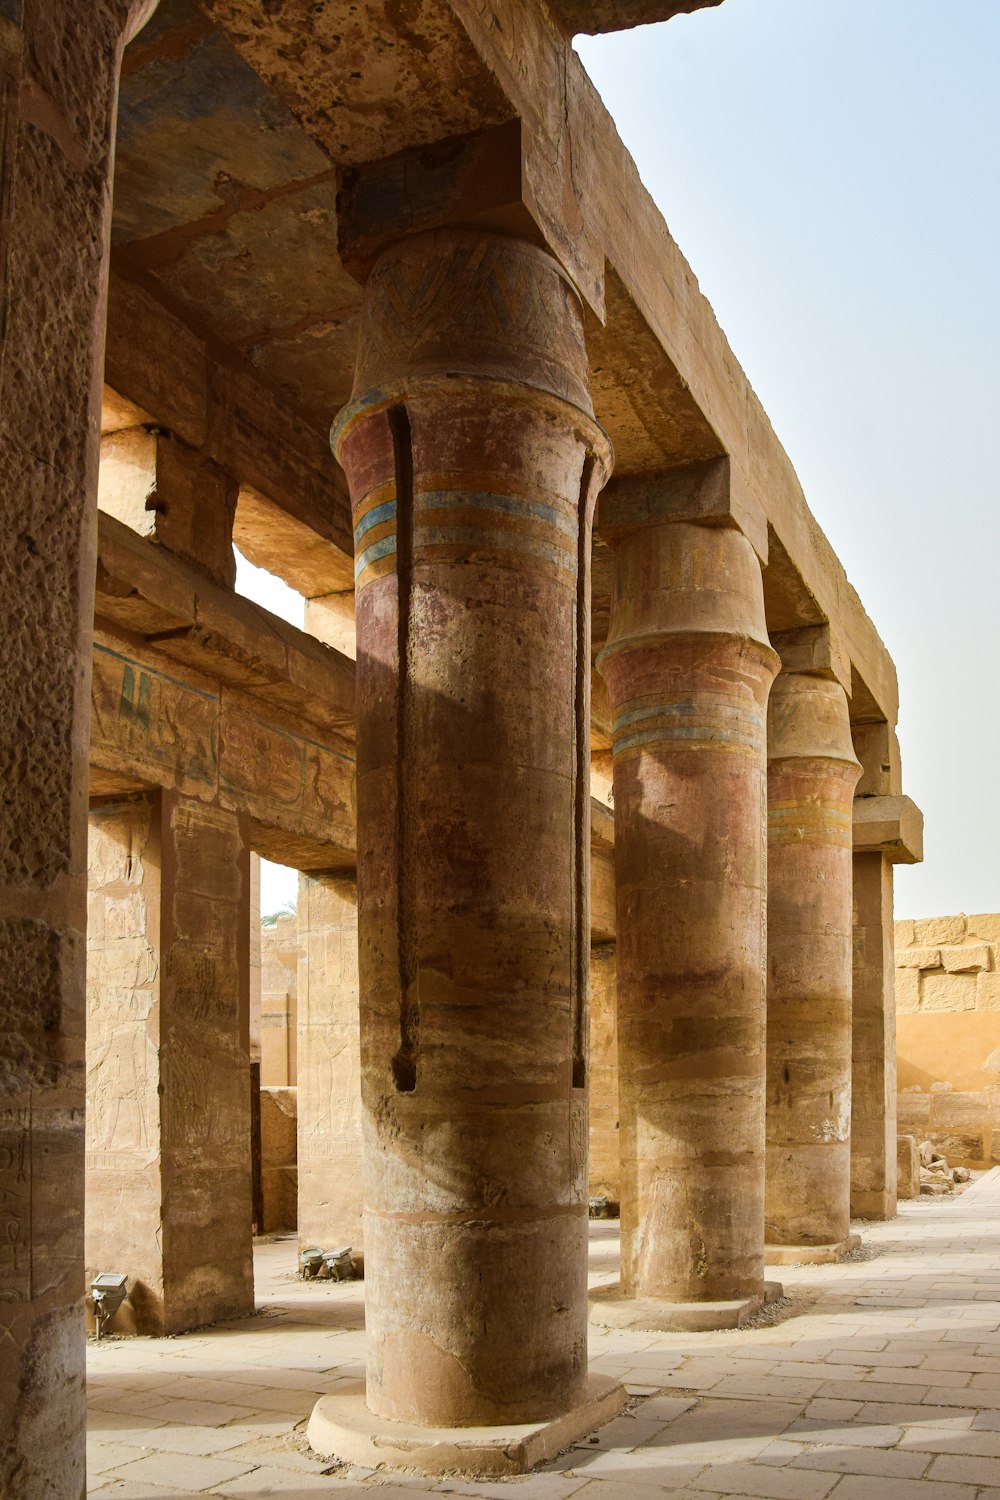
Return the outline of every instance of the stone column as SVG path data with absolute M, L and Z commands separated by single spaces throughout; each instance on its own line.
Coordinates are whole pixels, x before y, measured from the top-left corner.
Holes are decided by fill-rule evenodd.
M 614 943 L 599 943 L 591 947 L 589 1161 L 589 1196 L 607 1199 L 612 1213 L 616 1213 L 620 1204 L 618 1064 L 616 973 L 616 951 Z
M 854 918 L 853 1013 L 853 1088 L 851 1158 L 851 1213 L 858 1217 L 881 1220 L 894 1218 L 897 1210 L 896 1175 L 896 1056 L 894 983 L 893 864 L 883 851 L 855 852 L 853 859 Z
M 852 814 L 854 791 L 861 769 L 853 750 L 846 692 L 838 681 L 805 672 L 783 670 L 771 690 L 768 719 L 768 871 L 767 1078 L 765 1231 L 768 1259 L 774 1263 L 839 1258 L 849 1243 L 851 1130 Z
M 81 6 L 76 0 L 27 0 L 0 6 L 0 427 L 0 616 L 4 646 L 0 666 L 0 782 L 9 791 L 0 802 L 0 1318 L 0 1493 L 78 1500 L 84 1489 L 83 1204 L 83 1071 L 89 674 L 94 591 L 97 454 L 117 76 L 123 35 L 142 10 L 119 0 Z
M 301 952 L 298 985 L 298 1232 L 300 1248 L 316 1247 L 327 1250 L 350 1245 L 360 1261 L 364 1252 L 359 1006 L 357 884 L 353 875 L 299 874 L 298 927 Z
M 613 730 L 622 1185 L 621 1295 L 614 1321 L 638 1321 L 640 1326 L 717 1326 L 742 1319 L 764 1296 L 763 1252 L 765 1027 L 765 715 L 769 688 L 779 661 L 766 636 L 760 566 L 751 544 L 736 528 L 657 520 L 657 496 L 602 509 L 602 533 L 615 549 L 610 633 L 598 663 L 610 690 Z M 663 1308 L 660 1320 L 648 1300 L 680 1304 L 726 1304 L 712 1309 Z
M 335 449 L 348 474 L 354 515 L 357 577 L 358 851 L 362 1088 L 365 1141 L 368 1407 L 382 1418 L 458 1426 L 541 1422 L 581 1402 L 586 1381 L 588 860 L 589 856 L 589 560 L 593 504 L 609 465 L 609 444 L 593 420 L 579 302 L 558 264 L 538 247 L 489 233 L 440 231 L 407 240 L 381 257 L 368 281 L 354 396 L 335 426 Z
M 251 1223 L 249 1024 L 249 851 L 243 819 L 234 813 L 165 791 L 154 799 L 133 799 L 92 812 L 87 1059 L 87 1274 L 119 1270 L 130 1276 L 129 1305 L 117 1324 L 142 1333 L 173 1333 L 253 1310 Z

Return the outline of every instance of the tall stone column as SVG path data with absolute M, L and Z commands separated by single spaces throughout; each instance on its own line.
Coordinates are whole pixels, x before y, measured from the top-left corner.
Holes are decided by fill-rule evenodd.
M 765 712 L 777 658 L 766 637 L 760 567 L 750 542 L 737 529 L 657 520 L 655 506 L 602 511 L 602 533 L 615 549 L 609 641 L 598 661 L 612 699 L 613 729 L 622 1190 L 621 1295 L 644 1306 L 619 1306 L 612 1321 L 638 1321 L 641 1326 L 711 1326 L 740 1319 L 763 1298 L 765 991 Z M 727 1304 L 714 1309 L 665 1307 L 658 1319 L 650 1299 L 673 1304 Z
M 854 853 L 853 1082 L 851 1168 L 851 1205 L 854 1216 L 879 1220 L 894 1218 L 897 1210 L 896 1101 L 896 1027 L 894 994 L 893 865 L 887 853 L 875 850 Z
M 610 464 L 609 444 L 592 417 L 579 301 L 556 261 L 533 245 L 489 233 L 437 231 L 405 241 L 380 258 L 367 284 L 354 396 L 334 427 L 335 450 L 348 475 L 353 508 L 357 574 L 358 868 L 369 1410 L 382 1418 L 456 1426 L 544 1422 L 583 1400 L 586 1377 L 588 863 L 589 853 L 589 561 L 593 504 Z
M 249 849 L 241 817 L 172 792 L 96 808 L 91 816 L 91 885 L 88 954 L 86 1271 L 123 1271 L 129 1276 L 129 1302 L 118 1323 L 141 1333 L 173 1333 L 252 1310 L 249 1023 Z
M 360 1259 L 364 1252 L 358 953 L 357 883 L 353 875 L 301 874 L 299 884 L 298 927 L 301 950 L 298 990 L 298 1235 L 300 1248 L 317 1247 L 328 1251 L 349 1244 Z
M 97 449 L 117 77 L 123 36 L 144 10 L 119 0 L 81 6 L 74 0 L 25 0 L 0 6 L 0 415 L 0 619 L 4 644 L 0 666 L 0 783 L 9 790 L 0 803 L 0 1493 L 78 1500 L 84 1487 L 83 1200 L 83 1072 L 89 668 L 94 599 Z
M 594 943 L 591 949 L 589 1166 L 589 1193 L 591 1197 L 605 1198 L 614 1213 L 620 1204 L 620 1184 L 616 956 L 615 944 Z
M 838 680 L 784 669 L 771 690 L 768 719 L 768 868 L 767 1075 L 765 1238 L 771 1263 L 839 1258 L 849 1243 L 851 1134 L 852 818 L 854 789 L 862 769 L 853 751 L 847 697 Z

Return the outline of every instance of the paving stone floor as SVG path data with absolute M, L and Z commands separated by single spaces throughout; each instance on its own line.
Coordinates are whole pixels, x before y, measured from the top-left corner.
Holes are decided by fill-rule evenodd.
M 635 1395 L 633 1409 L 538 1473 L 509 1481 L 432 1480 L 340 1468 L 329 1474 L 303 1443 L 302 1429 L 316 1396 L 363 1372 L 361 1284 L 304 1284 L 294 1279 L 295 1249 L 290 1239 L 257 1247 L 258 1316 L 169 1340 L 107 1341 L 90 1347 L 89 1496 L 181 1500 L 199 1494 L 302 1500 L 324 1492 L 337 1500 L 402 1500 L 415 1490 L 515 1500 L 644 1500 L 656 1494 L 702 1500 L 725 1494 L 773 1500 L 1000 1500 L 1000 1169 L 995 1169 L 956 1199 L 925 1199 L 906 1205 L 893 1223 L 862 1226 L 867 1257 L 838 1266 L 786 1268 L 780 1273 L 790 1300 L 774 1324 L 736 1333 L 671 1335 L 591 1331 L 591 1356 L 596 1369 L 618 1373 Z M 591 1239 L 592 1277 L 603 1280 L 616 1274 L 617 1225 L 594 1224 Z

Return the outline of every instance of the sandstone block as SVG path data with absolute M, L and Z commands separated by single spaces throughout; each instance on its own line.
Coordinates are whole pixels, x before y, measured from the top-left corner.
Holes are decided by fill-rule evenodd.
M 941 957 L 939 948 L 921 947 L 912 947 L 897 952 L 895 956 L 896 969 L 929 970 L 935 970 L 941 966 Z
M 942 1091 L 932 1091 L 931 1112 L 931 1132 L 934 1137 L 943 1129 L 953 1129 L 964 1130 L 980 1128 L 988 1113 L 988 1106 L 985 1092 Z
M 921 979 L 919 971 L 911 969 L 897 969 L 895 976 L 895 999 L 897 1014 L 915 1014 L 920 1008 Z
M 923 976 L 920 1008 L 922 1012 L 961 1012 L 975 1009 L 977 976 L 973 974 L 951 974 L 944 972 L 931 972 Z
M 931 1142 L 925 1139 L 919 1143 L 918 1150 L 919 1161 L 922 1168 L 928 1167 L 934 1158 L 935 1152 Z
M 942 947 L 940 951 L 940 962 L 947 973 L 959 973 L 988 971 L 991 967 L 991 954 L 987 944 L 965 944 L 960 946 L 950 947 Z
M 901 949 L 913 945 L 915 924 L 913 920 L 905 919 L 899 919 L 894 922 L 894 941 L 897 952 Z
M 976 991 L 975 1008 L 981 1011 L 1000 1011 L 1000 972 L 980 972 L 976 978 Z
M 918 1196 L 920 1188 L 920 1163 L 917 1140 L 913 1135 L 898 1135 L 897 1140 L 897 1196 L 901 1199 L 911 1199 Z
M 914 924 L 914 943 L 925 945 L 956 944 L 962 941 L 967 931 L 967 919 L 964 913 L 956 916 L 938 917 L 916 920 Z
M 900 1091 L 897 1097 L 897 1122 L 901 1132 L 916 1134 L 921 1139 L 925 1136 L 930 1114 L 930 1096 L 922 1090 L 914 1088 Z
M 967 925 L 969 934 L 995 945 L 1000 944 L 1000 914 L 995 913 L 987 914 L 972 914 L 967 917 Z

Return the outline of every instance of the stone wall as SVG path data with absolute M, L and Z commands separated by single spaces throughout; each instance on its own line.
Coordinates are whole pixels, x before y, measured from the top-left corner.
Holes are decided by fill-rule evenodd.
M 261 975 L 260 984 L 260 1051 L 262 1087 L 282 1088 L 296 1085 L 297 1079 L 296 1039 L 297 974 L 302 952 L 296 914 L 280 916 L 273 925 L 260 928 Z
M 260 1099 L 262 1200 L 263 1204 L 263 1233 L 294 1229 L 297 1223 L 297 1090 L 293 1087 L 261 1087 Z
M 981 1168 L 1000 1161 L 1000 914 L 961 915 L 895 922 L 898 1083 L 898 1130 L 930 1141 L 952 1163 Z

